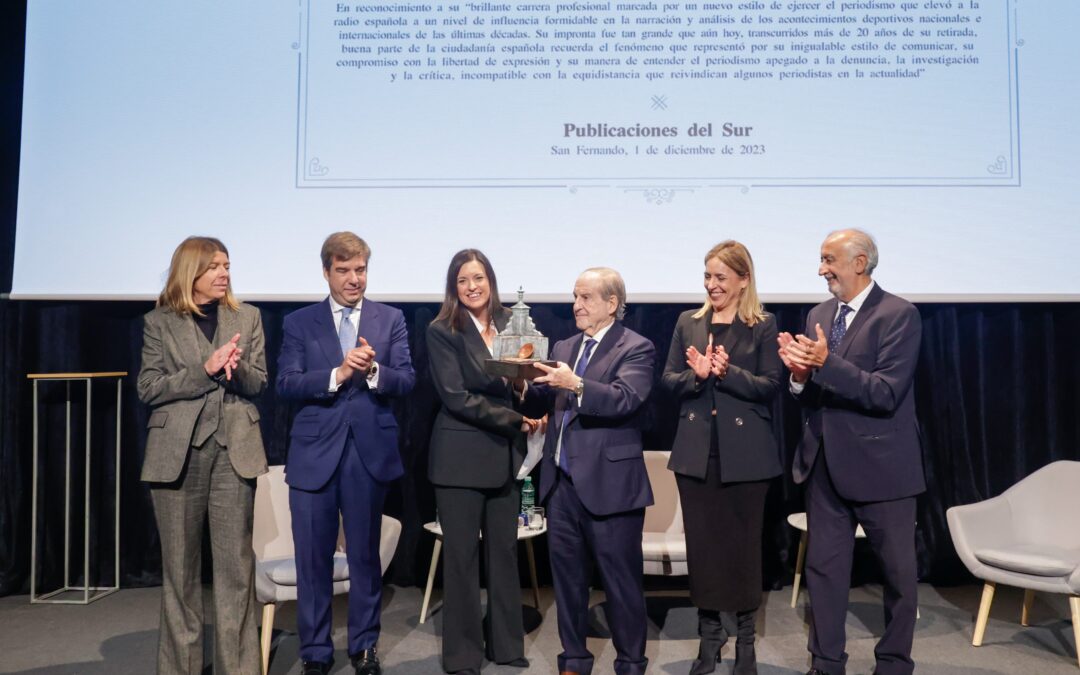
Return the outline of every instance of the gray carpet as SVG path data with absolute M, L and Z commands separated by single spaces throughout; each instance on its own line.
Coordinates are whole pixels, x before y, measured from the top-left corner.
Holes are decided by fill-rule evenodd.
M 87 606 L 29 605 L 27 596 L 0 597 L 0 672 L 41 675 L 114 673 L 146 675 L 154 672 L 160 589 L 127 589 Z M 1021 673 L 1025 675 L 1079 674 L 1067 602 L 1063 596 L 1037 595 L 1030 628 L 1018 625 L 1022 592 L 1000 587 L 982 648 L 971 647 L 970 640 L 981 587 L 937 588 L 920 586 L 921 617 L 917 629 L 914 652 L 918 672 L 940 674 Z M 437 590 L 433 599 L 435 612 L 425 624 L 418 625 L 421 589 L 388 587 L 385 594 L 380 653 L 387 675 L 438 674 L 441 626 Z M 650 674 L 685 675 L 696 652 L 696 614 L 683 591 L 649 591 L 650 624 L 647 652 Z M 798 675 L 808 670 L 805 592 L 797 609 L 790 608 L 790 589 L 767 594 L 758 622 L 760 675 Z M 487 665 L 484 675 L 514 675 L 555 672 L 559 645 L 551 589 L 542 589 L 540 612 L 526 605 L 526 654 L 532 664 L 527 670 Z M 848 625 L 849 674 L 869 673 L 873 667 L 873 643 L 883 626 L 879 586 L 853 588 Z M 299 671 L 294 604 L 284 604 L 278 611 L 271 673 L 282 675 Z M 604 636 L 603 593 L 595 593 L 592 618 L 595 634 L 588 644 L 597 658 L 595 673 L 611 673 L 615 650 Z M 334 606 L 334 641 L 338 647 L 336 673 L 349 673 L 345 651 L 344 597 L 337 597 Z M 733 645 L 727 646 L 718 675 L 729 673 Z M 522 594 L 529 604 L 531 591 Z

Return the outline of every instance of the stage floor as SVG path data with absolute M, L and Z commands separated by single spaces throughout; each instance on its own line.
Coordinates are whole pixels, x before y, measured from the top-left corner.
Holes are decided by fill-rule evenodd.
M 155 671 L 160 588 L 123 590 L 88 606 L 29 605 L 27 596 L 0 597 L 0 672 L 42 675 L 113 673 L 147 675 Z M 937 588 L 922 584 L 914 654 L 917 672 L 938 674 L 1007 674 L 1042 675 L 1079 673 L 1066 598 L 1037 594 L 1030 628 L 1019 626 L 1022 591 L 1002 587 L 998 590 L 983 647 L 972 647 L 970 642 L 981 586 Z M 418 625 L 422 589 L 388 586 L 385 590 L 380 658 L 388 675 L 440 674 L 439 656 L 442 618 L 437 590 L 433 597 L 435 612 L 424 625 Z M 696 615 L 684 591 L 648 591 L 650 621 L 647 651 L 650 674 L 685 675 L 697 650 Z M 790 607 L 790 588 L 766 594 L 758 620 L 758 654 L 760 675 L 803 674 L 808 668 L 805 592 L 796 610 Z M 541 589 L 541 611 L 531 608 L 532 592 L 525 588 L 526 654 L 532 665 L 527 670 L 485 665 L 486 675 L 514 675 L 555 672 L 559 646 L 551 588 Z M 883 625 L 879 587 L 870 585 L 852 589 L 848 624 L 849 674 L 869 673 L 873 667 L 873 644 Z M 299 673 L 298 640 L 295 631 L 295 604 L 287 603 L 278 610 L 271 674 Z M 597 658 L 594 673 L 611 673 L 615 649 L 603 635 L 602 593 L 594 593 L 592 618 L 597 636 L 588 644 Z M 351 673 L 345 651 L 345 601 L 340 595 L 334 605 L 335 673 Z M 733 655 L 733 642 L 728 642 L 717 675 L 727 675 Z

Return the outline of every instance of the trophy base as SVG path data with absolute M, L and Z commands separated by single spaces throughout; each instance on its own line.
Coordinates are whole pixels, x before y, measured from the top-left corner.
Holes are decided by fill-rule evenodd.
M 551 367 L 557 366 L 557 362 L 537 359 L 505 358 L 503 359 L 485 359 L 485 371 L 491 375 L 516 379 L 532 380 L 545 374 L 542 370 L 536 367 L 536 362 Z

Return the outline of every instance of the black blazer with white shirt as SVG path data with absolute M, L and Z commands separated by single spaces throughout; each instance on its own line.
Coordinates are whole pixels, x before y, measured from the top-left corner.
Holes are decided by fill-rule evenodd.
M 431 438 L 428 473 L 429 480 L 435 485 L 477 488 L 498 488 L 517 473 L 526 455 L 526 436 L 520 429 L 524 416 L 515 409 L 517 399 L 508 381 L 485 372 L 484 363 L 491 355 L 480 333 L 471 322 L 462 331 L 452 330 L 448 322 L 434 321 L 427 328 L 427 340 L 432 380 L 442 404 L 435 420 Z M 494 319 L 497 330 L 503 330 L 512 314 L 506 309 Z

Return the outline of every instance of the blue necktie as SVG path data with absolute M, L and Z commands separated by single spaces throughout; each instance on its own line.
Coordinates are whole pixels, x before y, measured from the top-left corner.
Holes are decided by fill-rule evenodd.
M 838 315 L 832 326 L 828 339 L 828 348 L 830 353 L 837 350 L 846 332 L 847 328 L 846 316 L 854 310 L 849 306 L 841 303 Z
M 356 331 L 349 317 L 354 310 L 349 307 L 343 307 L 341 311 L 341 322 L 339 328 L 339 340 L 341 347 L 343 357 L 352 349 L 356 346 L 357 339 L 356 335 Z
M 564 472 L 569 473 L 568 456 L 566 443 L 565 430 L 573 409 L 577 404 L 577 396 L 571 393 L 567 407 L 564 412 L 560 429 L 563 436 L 559 459 L 559 466 Z M 597 344 L 597 340 L 591 338 L 586 339 L 584 349 L 575 367 L 574 372 L 578 377 L 583 377 L 587 367 L 592 352 Z

